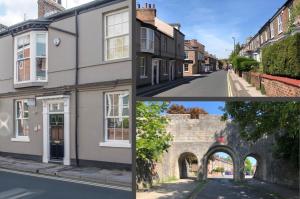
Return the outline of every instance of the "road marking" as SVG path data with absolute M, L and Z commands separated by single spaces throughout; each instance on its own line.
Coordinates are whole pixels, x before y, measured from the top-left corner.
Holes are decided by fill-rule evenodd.
M 231 72 L 228 72 L 227 75 L 227 79 L 228 91 L 228 95 L 229 97 L 233 97 L 233 95 L 231 85 L 229 74 Z
M 13 189 L 6 191 L 0 193 L 0 199 L 17 199 L 27 196 L 34 194 L 33 192 L 29 192 L 28 190 L 20 188 L 17 188 Z
M 48 175 L 30 173 L 18 171 L 16 171 L 5 169 L 0 168 L 0 171 L 17 174 L 41 178 L 53 180 L 57 180 L 60 181 L 73 183 L 86 185 L 99 187 L 104 188 L 116 189 L 126 191 L 132 191 L 132 189 L 128 187 L 125 187 L 110 185 L 93 182 L 89 182 L 78 180 L 69 179 L 62 177 L 46 176 Z

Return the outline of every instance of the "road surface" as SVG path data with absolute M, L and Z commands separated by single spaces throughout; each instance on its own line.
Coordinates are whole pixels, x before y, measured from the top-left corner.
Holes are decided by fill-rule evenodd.
M 155 96 L 156 97 L 228 97 L 227 71 L 221 70 L 219 71 L 213 72 L 209 74 L 207 74 L 197 77 L 191 81 L 185 84 L 183 84 L 169 90 L 163 92 Z
M 98 199 L 102 198 L 109 199 L 117 199 L 115 198 L 130 199 L 134 197 L 131 191 L 126 191 L 117 189 L 101 187 L 81 184 L 50 179 L 7 172 L 0 171 L 0 199 L 55 199 L 64 199 L 68 198 L 77 199 Z
M 262 186 L 258 186 L 254 187 L 243 183 L 243 184 L 233 182 L 233 180 L 225 179 L 210 179 L 209 181 L 196 197 L 198 199 L 281 199 L 283 198 L 277 195 L 279 194 L 273 194 L 275 193 L 269 191 Z

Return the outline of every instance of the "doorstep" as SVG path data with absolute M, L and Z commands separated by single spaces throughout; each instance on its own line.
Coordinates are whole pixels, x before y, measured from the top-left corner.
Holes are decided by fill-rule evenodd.
M 120 186 L 130 188 L 132 187 L 132 173 L 128 171 L 114 170 L 110 170 L 97 168 L 87 167 L 82 167 L 68 166 L 50 163 L 47 164 L 28 160 L 24 160 L 16 159 L 9 157 L 0 157 L 0 168 L 10 170 L 38 174 L 43 175 L 60 177 L 77 180 L 94 183 L 106 184 L 109 185 Z

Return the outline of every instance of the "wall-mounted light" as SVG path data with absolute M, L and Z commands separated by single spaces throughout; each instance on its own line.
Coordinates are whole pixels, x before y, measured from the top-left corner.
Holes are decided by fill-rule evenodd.
M 55 38 L 53 41 L 53 42 L 55 46 L 59 46 L 61 42 L 61 39 L 59 38 Z

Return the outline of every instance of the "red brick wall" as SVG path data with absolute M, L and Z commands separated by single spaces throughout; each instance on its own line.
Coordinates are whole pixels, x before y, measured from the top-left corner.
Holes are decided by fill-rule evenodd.
M 262 78 L 262 83 L 264 86 L 266 93 L 267 96 L 274 97 L 299 97 L 300 95 L 300 87 L 295 86 L 284 83 L 279 81 Z

